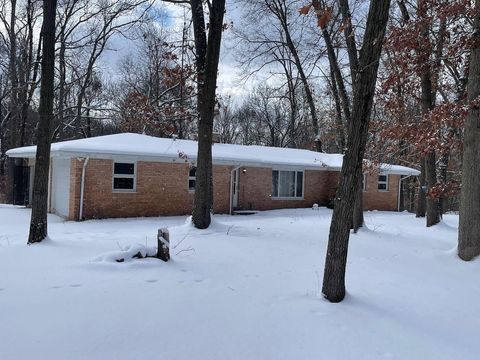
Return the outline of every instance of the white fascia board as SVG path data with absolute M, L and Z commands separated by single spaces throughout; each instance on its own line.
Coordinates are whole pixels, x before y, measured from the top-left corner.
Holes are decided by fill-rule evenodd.
M 378 173 L 381 175 L 399 175 L 412 176 L 416 176 L 420 175 L 420 171 L 413 169 L 409 170 L 405 169 L 406 170 L 385 169 L 387 170 L 382 170 Z
M 183 158 L 176 156 L 159 156 L 139 155 L 103 153 L 76 152 L 62 151 L 57 151 L 52 153 L 51 157 L 64 158 L 84 158 L 88 157 L 91 159 L 107 159 L 117 161 L 121 160 L 126 161 L 145 161 L 171 163 L 182 164 L 191 163 L 196 164 L 196 158 L 183 159 Z M 339 169 L 322 166 L 316 166 L 296 164 L 284 164 L 265 162 L 261 161 L 257 162 L 251 161 L 240 161 L 237 159 L 213 159 L 213 165 L 237 166 L 271 168 L 281 168 L 287 170 L 306 170 L 329 171 L 339 171 Z

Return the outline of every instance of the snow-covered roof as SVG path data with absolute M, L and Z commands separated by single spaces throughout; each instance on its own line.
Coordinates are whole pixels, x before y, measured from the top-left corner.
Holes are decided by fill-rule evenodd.
M 92 158 L 132 158 L 156 161 L 179 162 L 195 162 L 197 157 L 197 141 L 168 138 L 161 138 L 131 133 L 117 134 L 53 143 L 51 147 L 52 157 L 81 157 L 88 156 Z M 300 149 L 282 148 L 252 145 L 221 144 L 215 143 L 212 150 L 214 164 L 225 165 L 283 167 L 294 167 L 321 170 L 341 170 L 343 154 L 329 154 Z M 381 164 L 381 171 L 386 174 L 419 175 L 418 171 L 411 168 L 395 165 Z M 27 158 L 34 158 L 36 151 L 36 145 L 8 150 L 8 157 Z

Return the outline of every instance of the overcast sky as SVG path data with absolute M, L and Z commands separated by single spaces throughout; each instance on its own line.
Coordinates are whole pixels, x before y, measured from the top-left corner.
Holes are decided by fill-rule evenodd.
M 266 78 L 260 74 L 255 78 L 251 78 L 246 82 L 242 79 L 242 75 L 238 70 L 238 65 L 235 59 L 235 54 L 234 43 L 231 30 L 226 30 L 223 35 L 221 55 L 219 68 L 218 89 L 218 93 L 225 96 L 232 96 L 237 104 L 242 101 L 253 87 Z M 120 36 L 112 38 L 109 49 L 102 58 L 101 66 L 108 77 L 115 77 L 118 73 L 118 69 L 120 61 L 135 49 L 135 42 Z M 157 8 L 161 9 L 165 16 L 161 21 L 162 25 L 171 31 L 181 30 L 183 25 L 183 10 L 181 6 L 167 3 L 158 0 Z M 239 23 L 242 13 L 238 1 L 227 0 L 227 10 L 224 22 L 227 23 L 233 22 L 234 26 Z

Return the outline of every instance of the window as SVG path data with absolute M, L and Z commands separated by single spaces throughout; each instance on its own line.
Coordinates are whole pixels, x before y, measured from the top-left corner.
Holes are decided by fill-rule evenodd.
M 114 162 L 113 185 L 113 191 L 135 191 L 136 187 L 136 167 L 135 163 Z
M 188 181 L 188 189 L 189 191 L 193 191 L 195 190 L 196 180 L 196 167 L 192 166 L 191 168 L 190 166 Z
M 272 170 L 272 198 L 303 198 L 303 179 L 304 175 L 303 171 L 288 171 Z
M 384 191 L 388 191 L 388 175 L 379 175 L 378 178 L 378 190 Z

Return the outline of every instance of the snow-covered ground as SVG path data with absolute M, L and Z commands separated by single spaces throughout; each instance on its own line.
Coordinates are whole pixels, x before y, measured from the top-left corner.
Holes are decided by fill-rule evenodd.
M 431 229 L 424 228 L 424 221 L 406 213 L 370 212 L 366 214 L 367 228 L 351 238 L 347 276 L 348 297 L 341 304 L 330 304 L 319 296 L 331 210 L 306 209 L 271 211 L 251 216 L 216 216 L 212 227 L 204 231 L 196 230 L 186 223 L 186 217 L 66 222 L 55 216 L 50 216 L 50 239 L 41 245 L 25 246 L 30 210 L 0 204 L 0 360 L 45 359 L 53 360 L 136 359 L 306 360 L 311 359 L 436 359 L 478 359 L 480 348 L 478 333 L 480 326 L 480 262 L 462 263 L 455 255 L 457 216 L 446 216 L 443 223 Z M 172 246 L 172 261 L 167 263 L 152 259 L 115 263 L 112 255 L 133 245 L 154 247 L 157 228 L 170 227 Z

